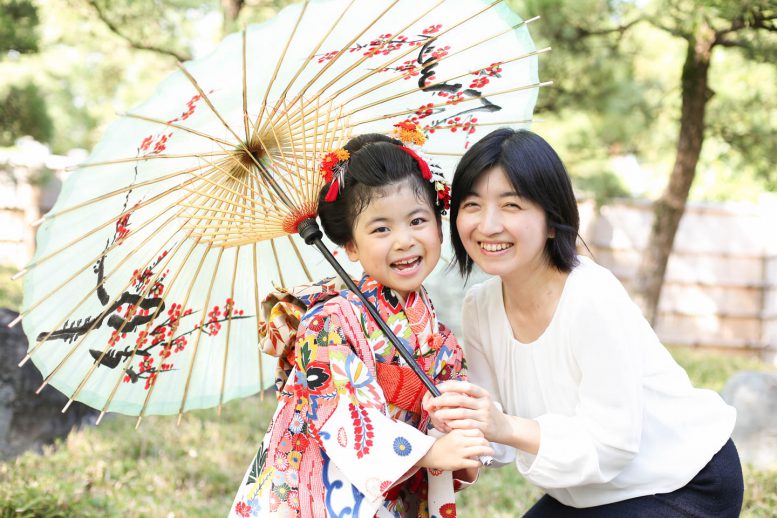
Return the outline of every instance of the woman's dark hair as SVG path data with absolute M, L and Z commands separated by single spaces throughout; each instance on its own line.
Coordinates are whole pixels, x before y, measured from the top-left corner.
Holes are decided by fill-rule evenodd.
M 343 246 L 353 239 L 353 227 L 358 216 L 375 196 L 382 196 L 386 187 L 408 181 L 419 199 L 427 201 L 434 212 L 439 224 L 441 216 L 435 207 L 437 195 L 432 182 L 424 180 L 418 164 L 407 152 L 401 149 L 402 142 L 382 134 L 364 134 L 352 138 L 344 147 L 350 154 L 343 177 L 344 181 L 336 200 L 328 203 L 324 198 L 330 187 L 330 183 L 325 184 L 319 195 L 319 216 L 324 231 L 328 238 L 339 246 Z
M 466 252 L 455 224 L 461 203 L 472 191 L 474 185 L 482 175 L 495 167 L 501 167 L 518 195 L 536 204 L 544 210 L 549 229 L 555 230 L 555 237 L 546 241 L 545 255 L 551 264 L 560 271 L 569 272 L 578 264 L 576 245 L 579 227 L 579 214 L 570 179 L 560 157 L 545 140 L 531 131 L 502 128 L 489 133 L 464 154 L 458 165 L 452 182 L 450 219 L 451 239 L 455 254 L 455 261 L 462 275 L 466 277 L 471 273 L 473 262 Z

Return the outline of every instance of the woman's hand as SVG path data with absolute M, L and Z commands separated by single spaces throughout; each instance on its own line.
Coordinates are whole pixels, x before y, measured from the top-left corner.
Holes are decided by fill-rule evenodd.
M 435 428 L 443 432 L 459 429 L 479 429 L 487 440 L 495 442 L 501 442 L 505 440 L 499 436 L 499 431 L 505 429 L 506 416 L 493 402 L 489 393 L 483 388 L 468 382 L 458 381 L 448 381 L 437 386 L 442 394 L 436 398 L 427 393 L 424 398 L 422 404 L 424 409 L 428 412 Z
M 481 432 L 475 429 L 456 429 L 438 438 L 424 457 L 418 461 L 417 466 L 452 471 L 475 468 L 479 468 L 481 464 L 478 458 L 482 456 L 490 456 L 494 454 L 493 450 Z

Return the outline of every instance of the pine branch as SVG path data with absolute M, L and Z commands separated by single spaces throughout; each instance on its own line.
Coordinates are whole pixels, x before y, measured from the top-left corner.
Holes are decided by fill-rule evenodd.
M 132 48 L 150 51 L 170 56 L 181 62 L 187 61 L 193 58 L 187 54 L 182 54 L 172 50 L 141 42 L 134 39 L 125 33 L 113 22 L 109 19 L 96 0 L 88 0 L 88 2 L 95 10 L 99 18 L 106 26 L 110 30 L 129 44 Z
M 755 14 L 752 18 L 746 18 L 743 16 L 733 19 L 729 27 L 716 31 L 716 43 L 726 45 L 722 42 L 728 34 L 745 29 L 760 29 L 775 32 L 777 32 L 777 28 L 774 23 L 777 18 L 777 14 L 771 14 L 767 15 L 759 12 Z
M 612 28 L 606 29 L 593 30 L 578 26 L 574 26 L 577 33 L 581 38 L 592 36 L 600 36 L 617 33 L 620 37 L 630 28 L 646 18 L 638 17 L 633 20 L 625 24 L 617 26 Z

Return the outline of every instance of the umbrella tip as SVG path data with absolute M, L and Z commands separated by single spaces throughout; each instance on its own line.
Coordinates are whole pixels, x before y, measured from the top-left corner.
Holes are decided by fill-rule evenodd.
M 27 273 L 28 269 L 26 267 L 15 274 L 11 277 L 11 280 L 14 281 L 18 279 Z
M 143 418 L 143 416 L 141 415 L 139 415 L 135 425 L 135 430 L 138 430 L 140 425 Z
M 175 425 L 179 426 L 181 425 L 182 417 L 183 417 L 183 413 L 181 412 L 179 412 L 177 420 L 177 424 Z
M 33 228 L 37 227 L 43 223 L 47 218 L 45 215 L 30 223 Z
M 99 426 L 99 425 L 105 414 L 105 411 L 101 411 L 101 412 L 96 420 L 95 425 L 95 426 Z
M 68 401 L 60 412 L 64 414 L 68 410 L 71 405 L 73 401 L 72 397 L 71 399 L 70 397 Z
M 35 393 L 39 395 L 40 393 L 43 389 L 48 384 L 48 380 L 44 380 L 42 384 L 36 389 Z
M 24 356 L 24 358 L 18 363 L 18 367 L 22 367 L 31 357 L 29 353 Z
M 20 314 L 18 316 L 7 325 L 7 327 L 11 328 L 18 324 L 22 319 L 24 315 Z

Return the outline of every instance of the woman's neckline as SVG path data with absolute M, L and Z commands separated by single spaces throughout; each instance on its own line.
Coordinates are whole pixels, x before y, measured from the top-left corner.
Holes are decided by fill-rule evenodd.
M 582 264 L 578 264 L 565 278 L 552 315 L 547 325 L 534 340 L 524 342 L 517 338 L 513 330 L 507 311 L 505 300 L 504 285 L 501 278 L 497 277 L 500 297 L 501 299 L 501 317 L 506 330 L 514 344 L 523 347 L 531 347 L 541 343 L 550 330 L 554 325 L 557 319 L 563 303 L 571 277 L 574 273 Z

